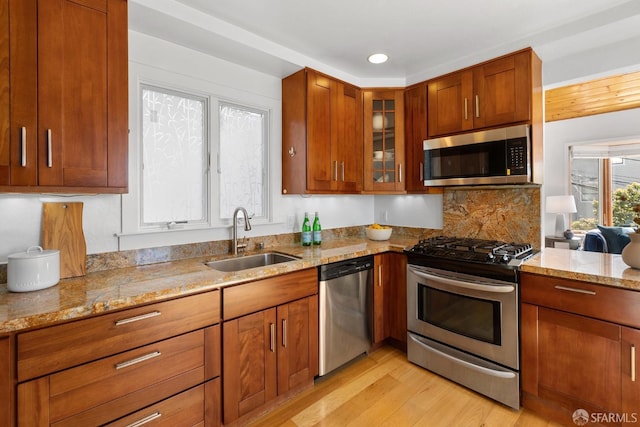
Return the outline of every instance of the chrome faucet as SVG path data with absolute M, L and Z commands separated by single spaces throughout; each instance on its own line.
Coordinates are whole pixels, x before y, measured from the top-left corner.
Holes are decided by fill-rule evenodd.
M 239 207 L 235 209 L 233 216 L 232 234 L 233 246 L 233 254 L 238 256 L 238 250 L 243 249 L 247 247 L 246 243 L 238 244 L 237 224 L 238 220 L 238 212 L 242 211 L 244 218 L 244 231 L 250 231 L 251 229 L 250 219 L 246 209 L 242 207 Z

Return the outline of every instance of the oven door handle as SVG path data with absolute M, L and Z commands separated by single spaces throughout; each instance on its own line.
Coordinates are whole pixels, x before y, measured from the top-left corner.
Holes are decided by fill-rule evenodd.
M 507 379 L 512 379 L 517 375 L 512 372 L 500 371 L 480 366 L 458 358 L 445 353 L 439 350 L 434 348 L 423 342 L 412 334 L 409 334 L 409 338 L 421 346 L 427 347 L 429 351 L 436 353 L 441 356 L 457 364 L 463 365 L 469 368 L 491 376 Z
M 420 277 L 452 286 L 462 288 L 481 291 L 483 292 L 500 293 L 510 293 L 515 291 L 515 286 L 509 285 L 503 285 L 497 286 L 485 285 L 459 280 L 451 279 L 435 275 L 425 273 L 417 270 L 410 267 L 410 271 Z

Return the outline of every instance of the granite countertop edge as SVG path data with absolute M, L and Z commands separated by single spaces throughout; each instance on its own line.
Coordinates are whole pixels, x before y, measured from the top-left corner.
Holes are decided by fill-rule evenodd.
M 540 252 L 526 261 L 521 267 L 521 272 L 525 272 L 572 280 L 582 281 L 640 292 L 640 270 L 632 268 L 625 264 L 620 254 L 613 254 L 553 248 L 545 248 Z
M 277 246 L 249 253 L 274 252 L 295 256 L 297 260 L 268 266 L 227 273 L 211 269 L 204 264 L 209 261 L 232 257 L 231 255 L 209 256 L 102 271 L 75 278 L 63 279 L 54 287 L 32 292 L 8 292 L 6 284 L 0 285 L 0 336 L 78 319 L 102 313 L 204 292 L 302 270 L 333 262 L 391 251 L 402 252 L 404 248 L 415 244 L 415 239 L 393 239 L 386 241 L 373 241 L 362 238 L 351 238 L 325 243 L 321 246 L 304 247 L 294 244 Z

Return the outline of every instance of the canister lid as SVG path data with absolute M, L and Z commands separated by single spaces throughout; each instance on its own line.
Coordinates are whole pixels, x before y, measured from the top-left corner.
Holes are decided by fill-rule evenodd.
M 48 257 L 60 252 L 56 249 L 45 250 L 39 246 L 30 246 L 25 252 L 21 252 L 8 255 L 8 259 L 30 259 L 35 258 Z

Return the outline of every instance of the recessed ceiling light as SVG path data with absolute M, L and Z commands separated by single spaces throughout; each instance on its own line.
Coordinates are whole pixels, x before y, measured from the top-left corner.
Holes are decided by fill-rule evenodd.
M 369 62 L 375 64 L 380 64 L 385 62 L 388 60 L 388 56 L 385 54 L 381 53 L 377 53 L 369 56 L 368 59 Z

